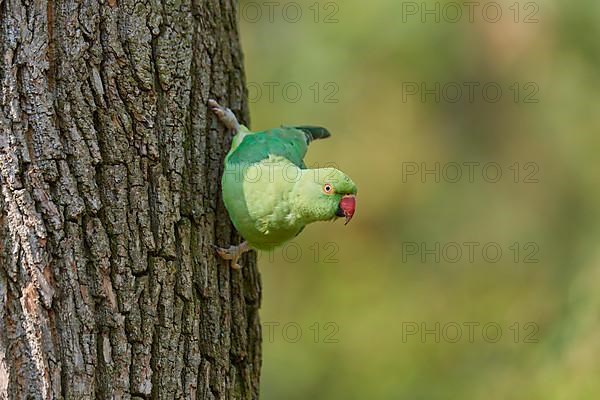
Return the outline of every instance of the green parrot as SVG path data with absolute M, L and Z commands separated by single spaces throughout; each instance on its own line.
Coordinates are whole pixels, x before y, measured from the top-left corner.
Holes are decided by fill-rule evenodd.
M 331 135 L 325 128 L 309 126 L 283 127 L 260 132 L 252 132 L 239 123 L 231 110 L 221 106 L 215 100 L 209 100 L 209 106 L 223 124 L 235 133 L 230 150 L 226 156 L 222 182 L 222 193 L 225 206 L 234 225 L 245 241 L 239 245 L 226 248 L 215 247 L 218 254 L 225 260 L 230 260 L 233 269 L 241 269 L 238 261 L 242 254 L 252 249 L 270 250 L 297 236 L 307 224 L 318 221 L 328 221 L 344 216 L 346 225 L 352 218 L 355 211 L 357 189 L 355 183 L 344 173 L 334 168 L 308 169 L 302 161 L 312 140 L 326 138 Z

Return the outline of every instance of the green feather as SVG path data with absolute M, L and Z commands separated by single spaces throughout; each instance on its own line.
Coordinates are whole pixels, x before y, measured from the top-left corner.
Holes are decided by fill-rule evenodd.
M 239 145 L 231 151 L 227 161 L 236 164 L 253 164 L 266 159 L 271 155 L 285 158 L 300 168 L 306 168 L 303 161 L 305 155 L 308 149 L 308 145 L 312 140 L 330 137 L 330 133 L 324 128 L 307 126 L 299 127 L 283 127 L 261 132 L 250 134 L 245 134 L 245 136 Z
M 232 143 L 232 147 L 225 160 L 225 167 L 222 179 L 223 199 L 231 219 L 238 231 L 251 246 L 260 249 L 270 249 L 282 244 L 299 234 L 308 223 L 335 218 L 339 202 L 343 195 L 356 193 L 356 186 L 345 174 L 333 168 L 313 169 L 306 169 L 303 159 L 312 140 L 329 137 L 330 133 L 324 128 L 308 126 L 299 127 L 283 127 L 261 132 L 253 133 L 242 126 Z M 322 189 L 326 181 L 337 189 L 335 194 L 324 194 Z

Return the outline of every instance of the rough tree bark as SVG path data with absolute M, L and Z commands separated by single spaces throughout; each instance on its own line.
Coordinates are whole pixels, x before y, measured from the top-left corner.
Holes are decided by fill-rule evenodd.
M 172 398 L 213 399 L 257 399 L 260 362 L 260 281 L 253 254 L 245 258 L 242 272 L 232 270 L 214 255 L 210 244 L 225 245 L 238 240 L 220 200 L 219 178 L 224 156 L 231 138 L 208 112 L 206 102 L 211 96 L 232 108 L 242 120 L 248 120 L 235 3 L 231 0 L 52 0 L 0 0 L 0 340 L 0 399 Z

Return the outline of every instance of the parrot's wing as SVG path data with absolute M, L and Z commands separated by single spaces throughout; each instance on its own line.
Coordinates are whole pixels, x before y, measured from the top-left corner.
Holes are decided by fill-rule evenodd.
M 270 155 L 283 157 L 291 162 L 300 168 L 306 168 L 303 159 L 308 149 L 308 145 L 312 140 L 330 137 L 330 133 L 325 128 L 309 126 L 301 126 L 299 127 L 282 127 L 263 132 L 259 132 L 246 136 L 233 153 L 228 156 L 228 162 L 235 164 L 241 163 L 246 164 L 253 164 L 269 158 Z

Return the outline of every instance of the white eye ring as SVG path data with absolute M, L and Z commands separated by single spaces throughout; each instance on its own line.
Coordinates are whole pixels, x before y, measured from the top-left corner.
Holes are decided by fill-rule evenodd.
M 333 188 L 331 184 L 327 183 L 323 186 L 323 190 L 325 194 L 332 194 L 333 192 Z

